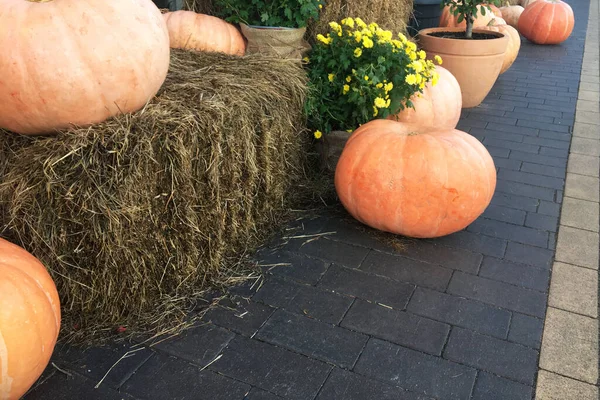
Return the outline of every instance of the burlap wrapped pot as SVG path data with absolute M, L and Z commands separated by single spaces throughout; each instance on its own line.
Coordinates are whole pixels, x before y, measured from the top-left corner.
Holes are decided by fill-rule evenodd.
M 246 54 L 260 53 L 266 55 L 273 55 L 290 59 L 301 59 L 306 52 L 310 49 L 310 45 L 304 39 L 306 28 L 265 27 L 250 26 L 242 23 L 240 25 L 242 33 L 248 41 L 246 49 Z

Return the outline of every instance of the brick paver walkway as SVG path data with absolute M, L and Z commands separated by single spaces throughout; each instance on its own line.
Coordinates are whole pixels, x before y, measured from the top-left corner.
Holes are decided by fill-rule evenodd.
M 49 367 L 42 383 L 26 399 L 158 399 L 265 400 L 284 399 L 404 400 L 428 399 L 469 400 L 530 400 L 534 394 L 549 284 L 580 75 L 589 3 L 585 0 L 571 1 L 577 23 L 570 39 L 560 46 L 535 46 L 524 40 L 517 62 L 503 75 L 480 107 L 463 111 L 459 127 L 481 140 L 493 156 L 499 173 L 495 197 L 483 216 L 464 231 L 436 240 L 405 240 L 401 249 L 378 239 L 339 210 L 327 210 L 321 215 L 299 221 L 292 236 L 257 255 L 268 277 L 258 290 L 240 288 L 234 301 L 207 314 L 206 324 L 154 347 L 131 350 L 129 344 L 86 350 L 59 348 L 53 362 L 71 376 Z M 94 388 L 111 366 L 130 351 L 106 377 L 98 389 Z

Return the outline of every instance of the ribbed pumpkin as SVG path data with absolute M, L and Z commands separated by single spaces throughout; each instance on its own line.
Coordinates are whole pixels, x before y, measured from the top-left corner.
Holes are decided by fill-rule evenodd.
M 565 2 L 558 0 L 539 0 L 527 6 L 519 18 L 518 27 L 519 32 L 530 41 L 537 44 L 556 44 L 561 43 L 567 39 L 573 31 L 574 25 L 574 15 L 571 7 Z
M 494 17 L 500 17 L 501 13 L 498 8 L 492 5 L 490 7 L 492 8 L 492 12 L 486 8 L 483 16 L 480 9 L 486 5 L 478 5 L 478 12 L 474 20 L 473 27 L 486 26 Z M 466 22 L 464 21 L 457 23 L 459 16 L 456 16 L 450 13 L 450 6 L 443 7 L 442 13 L 440 19 L 439 27 L 459 27 L 466 28 Z M 495 14 L 497 11 L 498 15 Z
M 363 125 L 355 131 L 348 141 L 337 164 L 335 176 L 335 187 L 340 200 L 346 209 L 353 217 L 367 225 L 380 230 L 417 238 L 429 238 L 447 235 L 465 228 L 483 212 L 491 200 L 496 184 L 496 173 L 493 161 L 485 147 L 471 135 L 454 129 L 436 130 L 416 130 L 410 125 L 389 120 L 375 120 Z
M 120 112 L 131 112 L 141 108 L 155 95 L 164 81 L 168 70 L 170 53 L 168 31 L 160 12 L 151 0 L 0 0 L 0 48 L 2 52 L 0 59 L 0 127 L 22 134 L 43 134 L 74 125 L 87 125 L 100 122 Z
M 516 59 L 520 50 L 521 42 L 519 32 L 511 26 L 506 24 L 503 19 L 495 19 L 490 24 L 494 24 L 479 28 L 482 29 L 504 33 L 509 39 L 506 51 L 505 52 L 503 63 L 500 73 L 501 75 L 510 68 Z
M 32 255 L 20 247 L 0 238 L 0 399 L 17 400 L 32 386 L 42 373 L 49 361 L 59 333 L 61 318 L 59 298 L 53 281 L 44 266 Z
M 462 104 L 462 97 L 460 87 L 455 77 L 447 70 L 440 66 L 435 66 L 436 71 L 439 75 L 439 80 L 434 87 L 430 81 L 425 87 L 421 95 L 415 94 L 411 98 L 414 108 L 406 108 L 396 115 L 388 118 L 401 122 L 414 125 L 420 128 L 454 129 L 460 119 Z
M 176 11 L 163 14 L 169 31 L 171 48 L 211 52 L 219 52 L 232 55 L 237 55 L 242 56 L 245 52 L 245 44 L 244 39 L 240 32 L 232 25 L 216 17 L 197 13 L 190 11 Z
M 517 5 L 512 6 L 508 6 L 500 8 L 502 14 L 502 18 L 506 21 L 506 23 L 514 28 L 518 28 L 518 21 L 521 15 L 524 10 L 524 7 Z

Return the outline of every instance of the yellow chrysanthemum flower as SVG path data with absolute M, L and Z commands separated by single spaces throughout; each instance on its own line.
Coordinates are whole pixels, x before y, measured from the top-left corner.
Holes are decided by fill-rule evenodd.
M 416 44 L 413 42 L 408 41 L 406 44 L 406 47 L 412 52 L 416 52 L 417 48 Z
M 369 76 L 367 75 L 365 75 L 364 78 L 365 81 L 368 81 L 369 80 Z
M 402 46 L 402 42 L 398 40 L 392 40 L 391 42 L 393 46 L 397 48 L 401 48 Z
M 357 26 L 362 29 L 363 28 L 367 27 L 366 23 L 360 18 L 358 17 L 357 16 L 354 20 Z
M 355 41 L 358 43 L 361 42 L 363 34 L 359 31 L 355 31 L 354 34 Z
M 374 42 L 368 37 L 364 37 L 363 40 L 363 46 L 366 48 L 372 48 L 374 44 Z
M 437 72 L 433 72 L 432 76 L 432 80 L 431 81 L 433 86 L 437 85 L 437 84 L 439 80 L 439 74 Z
M 355 48 L 354 52 L 354 56 L 358 58 L 359 57 L 362 55 L 362 49 L 360 48 Z
M 383 86 L 383 84 L 382 83 L 378 83 L 377 85 L 376 83 L 376 88 L 382 88 Z
M 388 82 L 390 83 L 385 84 L 384 88 L 385 92 L 388 92 L 392 90 L 394 86 L 392 82 Z
M 374 110 L 373 115 L 374 117 L 378 115 L 378 108 L 374 106 L 373 107 L 373 112 Z
M 425 86 L 425 82 L 423 82 L 419 84 L 419 89 L 423 90 Z
M 420 50 L 418 54 L 420 59 L 422 59 L 422 60 L 426 58 L 426 54 L 425 51 L 421 50 Z
M 348 76 L 345 78 L 346 82 L 350 83 L 351 81 L 351 76 Z
M 323 7 L 323 5 L 321 4 L 319 4 L 319 9 L 322 9 Z
M 328 75 L 328 80 L 331 82 L 333 82 L 335 77 L 335 74 L 331 73 L 329 74 Z
M 388 99 L 387 98 L 385 108 L 388 108 L 390 106 L 391 102 L 391 101 L 392 100 Z
M 443 61 L 441 57 L 439 55 L 435 55 L 434 58 L 438 65 L 442 65 Z
M 351 28 L 354 28 L 355 23 L 354 19 L 349 17 L 350 18 L 344 18 L 346 19 L 342 20 L 342 24 L 343 24 Z
M 417 58 L 417 54 L 414 52 L 409 52 L 408 54 L 410 59 L 413 61 L 415 61 Z
M 309 57 L 304 57 L 303 60 L 304 62 L 309 63 L 310 61 Z
M 316 130 L 314 133 L 314 137 L 317 139 L 320 139 L 322 136 L 322 132 L 320 130 Z
M 373 22 L 368 25 L 369 30 L 373 33 L 374 33 L 378 30 L 376 29 L 379 28 L 378 24 L 377 24 Z
M 316 38 L 320 41 L 326 44 L 327 44 L 327 40 L 322 34 L 318 34 Z
M 406 36 L 401 33 L 398 33 L 398 36 L 400 40 L 402 43 L 406 43 L 407 41 L 407 40 Z
M 333 21 L 329 23 L 330 28 L 336 32 L 341 31 L 342 28 L 341 27 L 337 22 Z
M 349 92 L 350 90 L 349 84 L 348 86 L 347 84 L 343 86 L 343 94 L 345 94 Z
M 391 42 L 393 35 L 391 31 L 388 31 L 379 29 L 377 32 L 377 35 L 380 40 L 380 42 L 385 43 Z
M 417 83 L 417 79 L 416 75 L 412 74 L 410 74 L 406 76 L 405 81 L 410 85 L 414 85 Z
M 410 68 L 414 69 L 416 73 L 419 73 L 423 71 L 424 69 L 423 65 L 420 60 L 419 61 L 415 61 L 408 65 Z
M 384 108 L 386 107 L 386 103 L 385 99 L 381 98 L 382 97 L 377 97 L 374 102 L 374 106 L 378 108 Z

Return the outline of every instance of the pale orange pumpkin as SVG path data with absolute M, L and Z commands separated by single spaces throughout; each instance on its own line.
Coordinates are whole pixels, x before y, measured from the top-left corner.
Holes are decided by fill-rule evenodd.
M 171 48 L 211 52 L 219 52 L 232 55 L 237 55 L 242 56 L 245 52 L 245 42 L 241 33 L 232 25 L 216 17 L 197 13 L 190 11 L 176 11 L 163 14 L 169 31 Z
M 491 13 L 486 7 L 484 16 L 481 12 L 481 9 L 487 5 L 478 5 L 478 12 L 474 19 L 473 27 L 486 26 L 493 18 L 501 16 L 500 10 L 496 7 L 492 5 L 489 7 L 493 8 Z M 450 8 L 451 7 L 447 6 L 443 8 L 440 20 L 439 27 L 459 27 L 466 28 L 466 21 L 457 22 L 459 17 L 458 15 L 454 15 L 450 13 Z M 498 15 L 494 14 L 497 12 L 494 10 L 497 10 Z
M 367 225 L 380 230 L 417 238 L 429 238 L 443 236 L 463 229 L 476 219 L 487 207 L 494 193 L 496 182 L 496 170 L 492 159 L 485 147 L 471 135 L 454 129 L 436 130 L 417 130 L 411 125 L 380 118 L 367 123 L 358 128 L 349 139 L 342 153 L 336 168 L 335 179 L 336 190 L 342 204 L 353 217 Z
M 517 5 L 509 6 L 499 8 L 501 9 L 502 17 L 506 22 L 506 23 L 516 29 L 518 26 L 518 21 L 521 15 L 524 10 L 524 7 Z
M 439 65 L 434 68 L 439 75 L 438 83 L 433 87 L 432 82 L 428 82 L 424 89 L 422 94 L 415 94 L 411 98 L 414 108 L 406 108 L 396 115 L 388 118 L 401 122 L 414 125 L 421 128 L 454 129 L 460 118 L 462 106 L 462 97 L 460 87 L 455 77 L 447 70 Z
M 44 266 L 32 255 L 20 247 L 0 238 L 0 399 L 17 400 L 33 385 L 48 364 L 58 336 L 61 320 L 59 297 L 54 283 Z
M 159 10 L 150 0 L 0 0 L 0 48 L 2 52 L 0 59 L 0 127 L 22 134 L 43 134 L 74 125 L 87 125 L 100 122 L 120 112 L 127 113 L 140 109 L 155 95 L 164 81 L 168 70 L 170 50 L 167 28 Z
M 502 33 L 506 35 L 509 39 L 506 51 L 505 50 L 504 58 L 500 74 L 502 74 L 509 69 L 517 58 L 521 45 L 521 41 L 519 33 L 516 29 L 509 25 L 507 25 L 503 19 L 496 19 L 491 21 L 490 25 L 478 28 Z
M 538 0 L 527 6 L 519 18 L 518 27 L 519 32 L 526 38 L 532 42 L 538 44 L 556 44 L 561 43 L 567 39 L 573 31 L 574 25 L 574 15 L 571 7 L 565 2 L 558 0 Z

